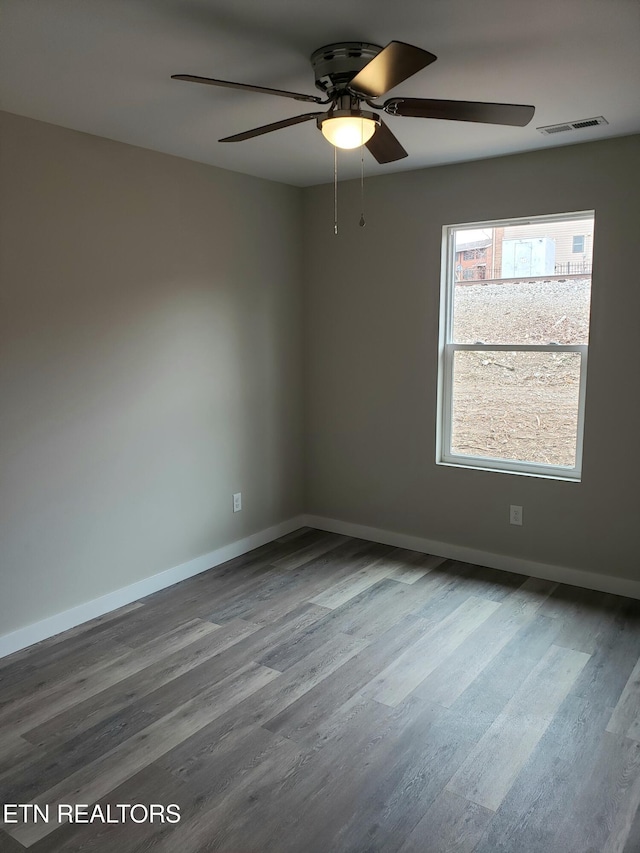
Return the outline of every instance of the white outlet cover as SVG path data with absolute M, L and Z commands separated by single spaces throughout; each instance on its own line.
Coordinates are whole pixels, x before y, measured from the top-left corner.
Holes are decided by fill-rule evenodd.
M 513 525 L 522 526 L 523 522 L 523 510 L 522 506 L 514 505 L 510 505 L 510 523 Z

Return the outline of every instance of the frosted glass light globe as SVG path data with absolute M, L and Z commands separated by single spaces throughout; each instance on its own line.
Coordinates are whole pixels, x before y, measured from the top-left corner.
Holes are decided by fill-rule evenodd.
M 357 116 L 340 116 L 342 117 L 327 118 L 322 123 L 321 129 L 325 138 L 335 146 L 344 149 L 354 149 L 366 143 L 374 134 L 376 127 L 376 122 L 369 118 Z

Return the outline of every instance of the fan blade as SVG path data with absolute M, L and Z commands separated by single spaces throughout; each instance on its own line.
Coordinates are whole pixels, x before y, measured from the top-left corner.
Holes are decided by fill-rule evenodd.
M 383 109 L 391 115 L 452 120 L 515 126 L 523 127 L 529 123 L 533 117 L 536 108 L 529 105 L 524 105 L 411 98 L 394 98 L 385 102 Z
M 399 141 L 385 123 L 381 121 L 370 140 L 366 143 L 366 147 L 378 163 L 382 164 L 396 161 L 408 156 L 408 154 Z
M 399 41 L 392 41 L 375 56 L 349 83 L 350 88 L 371 98 L 376 98 L 381 96 L 437 59 L 435 55 L 419 48 Z
M 286 119 L 237 134 L 219 140 L 219 142 L 234 142 L 246 140 L 251 138 L 310 120 L 325 114 L 322 112 L 313 112 Z
M 297 93 L 284 90 L 263 87 L 240 83 L 184 74 L 171 75 L 171 79 L 193 82 L 222 87 L 274 95 L 285 97 L 301 101 L 316 103 L 323 103 L 322 99 L 316 96 Z

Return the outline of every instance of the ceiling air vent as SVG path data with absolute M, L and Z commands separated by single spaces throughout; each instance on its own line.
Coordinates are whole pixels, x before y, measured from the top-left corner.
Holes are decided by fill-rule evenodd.
M 541 127 L 535 128 L 544 135 L 549 135 L 557 133 L 571 131 L 594 126 L 608 124 L 607 120 L 602 116 L 597 117 Z

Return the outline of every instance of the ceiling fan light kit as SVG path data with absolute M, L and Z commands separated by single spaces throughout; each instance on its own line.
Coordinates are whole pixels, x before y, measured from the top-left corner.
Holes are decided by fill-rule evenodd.
M 357 109 L 331 111 L 325 118 L 317 117 L 317 123 L 324 137 L 337 148 L 346 149 L 353 149 L 358 148 L 366 144 L 374 134 L 379 126 L 381 121 L 379 117 L 373 113 Z

